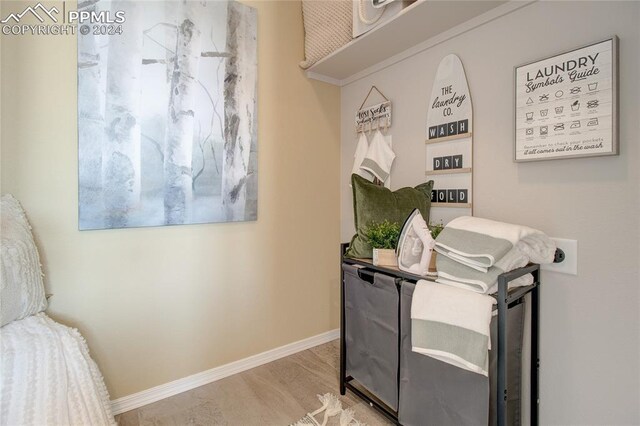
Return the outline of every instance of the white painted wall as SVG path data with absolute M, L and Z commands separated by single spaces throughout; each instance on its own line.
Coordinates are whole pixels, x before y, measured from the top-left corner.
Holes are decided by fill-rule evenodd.
M 342 88 L 341 238 L 347 242 L 353 233 L 352 201 L 348 182 L 355 146 L 353 115 L 373 83 L 393 101 L 393 144 L 397 157 L 392 173 L 393 189 L 424 182 L 425 150 L 424 144 L 427 104 L 438 63 L 448 52 L 459 55 L 465 67 L 474 107 L 474 191 L 476 216 L 525 224 L 544 230 L 551 236 L 574 239 L 579 241 L 578 277 L 548 272 L 543 273 L 541 320 L 541 424 L 640 424 L 640 300 L 639 296 L 640 230 L 640 150 L 638 146 L 640 131 L 640 2 L 537 2 L 431 48 Z M 620 38 L 620 156 L 522 163 L 513 163 L 513 140 L 514 66 L 607 38 L 614 34 Z

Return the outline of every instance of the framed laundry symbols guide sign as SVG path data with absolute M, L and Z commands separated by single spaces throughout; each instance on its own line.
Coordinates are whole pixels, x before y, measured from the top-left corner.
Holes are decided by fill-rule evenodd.
M 515 67 L 515 92 L 516 100 L 515 123 L 515 161 L 529 161 L 618 154 L 617 112 L 617 36 L 606 40 L 535 62 Z
M 458 216 L 472 214 L 472 205 L 473 119 L 471 98 L 462 62 L 458 56 L 451 54 L 443 58 L 438 67 L 429 102 L 426 131 L 426 176 L 435 181 L 431 199 L 434 219 L 447 221 Z

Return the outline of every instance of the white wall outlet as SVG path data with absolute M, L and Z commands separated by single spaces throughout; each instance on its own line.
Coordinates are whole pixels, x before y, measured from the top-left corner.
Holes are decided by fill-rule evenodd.
M 573 275 L 577 275 L 577 267 L 578 245 L 577 240 L 573 240 L 556 238 L 551 238 L 556 244 L 559 249 L 563 250 L 565 254 L 565 259 L 560 263 L 544 264 L 540 266 L 544 270 Z

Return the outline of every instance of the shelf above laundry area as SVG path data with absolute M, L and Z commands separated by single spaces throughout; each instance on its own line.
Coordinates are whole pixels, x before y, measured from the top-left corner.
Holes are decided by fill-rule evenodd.
M 533 0 L 522 1 L 514 0 L 469 0 L 457 1 L 419 0 L 399 12 L 395 17 L 349 43 L 316 63 L 307 70 L 307 77 L 342 86 L 404 59 L 428 48 L 530 4 Z

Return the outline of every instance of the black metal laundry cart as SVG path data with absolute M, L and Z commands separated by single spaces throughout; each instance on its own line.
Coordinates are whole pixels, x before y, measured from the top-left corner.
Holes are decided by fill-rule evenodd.
M 524 393 L 521 387 L 522 345 L 524 328 L 524 304 L 526 295 L 531 293 L 531 378 L 530 382 L 531 424 L 538 425 L 539 353 L 539 314 L 540 280 L 539 265 L 534 264 L 500 275 L 498 279 L 497 315 L 492 322 L 492 345 L 489 378 L 457 368 L 411 351 L 410 311 L 413 292 L 417 281 L 426 278 L 389 267 L 374 266 L 369 260 L 344 258 L 347 243 L 341 246 L 341 272 L 340 394 L 344 395 L 347 389 L 367 402 L 396 424 L 412 425 L 416 424 L 477 424 L 477 418 L 489 418 L 489 424 L 508 425 L 520 423 L 521 404 Z M 532 273 L 535 281 L 532 285 L 507 291 L 509 282 L 528 273 Z

